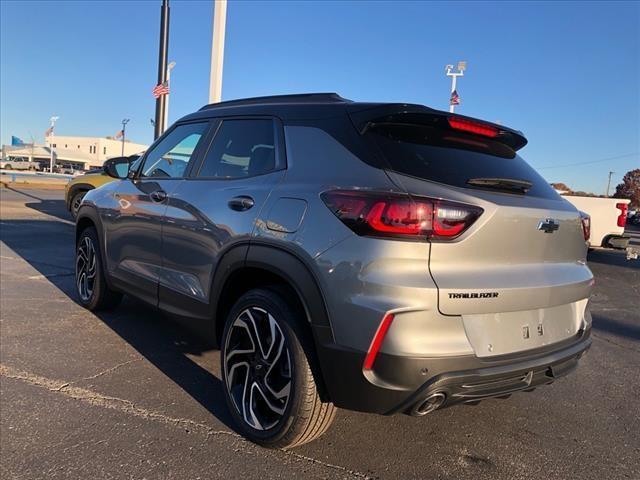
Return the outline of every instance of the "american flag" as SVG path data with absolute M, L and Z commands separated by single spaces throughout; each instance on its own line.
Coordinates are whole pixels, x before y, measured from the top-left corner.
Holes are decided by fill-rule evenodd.
M 164 95 L 168 95 L 169 93 L 169 87 L 167 82 L 166 82 L 156 85 L 152 92 L 154 96 L 156 99 Z
M 45 137 L 49 137 L 53 132 L 54 127 L 52 126 L 46 130 L 44 135 Z
M 123 137 L 124 133 L 124 131 L 122 130 L 120 130 L 116 133 L 115 138 L 116 139 L 118 139 Z
M 460 98 L 456 90 L 454 90 L 451 94 L 450 101 L 450 105 L 459 105 L 460 103 Z

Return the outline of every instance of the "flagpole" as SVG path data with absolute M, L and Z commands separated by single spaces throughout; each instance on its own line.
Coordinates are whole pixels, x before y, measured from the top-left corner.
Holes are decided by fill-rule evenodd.
M 122 145 L 121 156 L 124 157 L 125 137 L 125 132 L 127 123 L 131 120 L 126 118 L 122 120 Z
M 166 95 L 165 108 L 164 129 L 166 130 L 169 125 L 169 97 L 171 92 L 170 77 L 172 69 L 175 67 L 176 63 L 175 61 L 171 61 L 167 67 L 166 77 L 166 81 L 168 92 Z
M 50 173 L 53 173 L 54 157 L 54 149 L 53 145 L 54 133 L 55 122 L 60 118 L 57 116 L 52 116 L 50 119 L 50 132 L 49 136 L 50 148 Z
M 466 61 L 459 61 L 457 67 L 458 72 L 453 72 L 453 65 L 446 65 L 446 75 L 452 78 L 452 82 L 451 86 L 449 112 L 454 114 L 455 105 L 452 101 L 454 92 L 456 92 L 457 76 L 464 76 L 464 72 L 466 69 Z

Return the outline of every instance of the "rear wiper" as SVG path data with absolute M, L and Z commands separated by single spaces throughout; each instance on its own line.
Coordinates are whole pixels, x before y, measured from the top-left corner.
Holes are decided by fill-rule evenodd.
M 505 178 L 472 178 L 467 181 L 467 184 L 471 185 L 499 190 L 513 191 L 522 193 L 526 193 L 533 185 L 532 182 L 525 180 Z

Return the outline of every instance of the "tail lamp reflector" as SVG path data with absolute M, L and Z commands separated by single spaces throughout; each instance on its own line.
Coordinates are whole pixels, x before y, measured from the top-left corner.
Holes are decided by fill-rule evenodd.
M 368 236 L 403 238 L 408 239 L 413 238 L 452 239 L 458 236 L 470 226 L 481 214 L 483 210 L 478 207 L 441 200 L 422 197 L 410 197 L 406 195 L 360 192 L 362 191 L 330 191 L 321 195 L 325 203 L 341 221 L 359 235 Z
M 380 324 L 373 338 L 364 361 L 363 368 L 366 370 L 371 370 L 375 361 L 377 355 L 381 347 L 385 337 L 390 327 L 394 317 L 393 313 L 387 313 Z

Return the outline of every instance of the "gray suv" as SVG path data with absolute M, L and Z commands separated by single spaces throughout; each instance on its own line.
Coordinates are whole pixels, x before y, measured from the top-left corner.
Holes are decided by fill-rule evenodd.
M 305 94 L 247 99 L 208 105 L 178 121 L 150 147 L 136 167 L 129 169 L 127 159 L 112 159 L 104 166 L 108 174 L 120 179 L 86 194 L 77 216 L 76 286 L 81 303 L 92 311 L 115 306 L 124 291 L 168 313 L 194 321 L 219 344 L 225 397 L 238 430 L 252 441 L 268 447 L 293 447 L 315 439 L 329 428 L 337 407 L 382 414 L 405 412 L 419 417 L 440 408 L 533 390 L 571 371 L 590 344 L 591 319 L 587 306 L 594 279 L 586 263 L 585 226 L 578 211 L 561 197 L 516 153 L 527 141 L 520 132 L 502 126 L 417 105 L 351 102 L 335 94 Z

